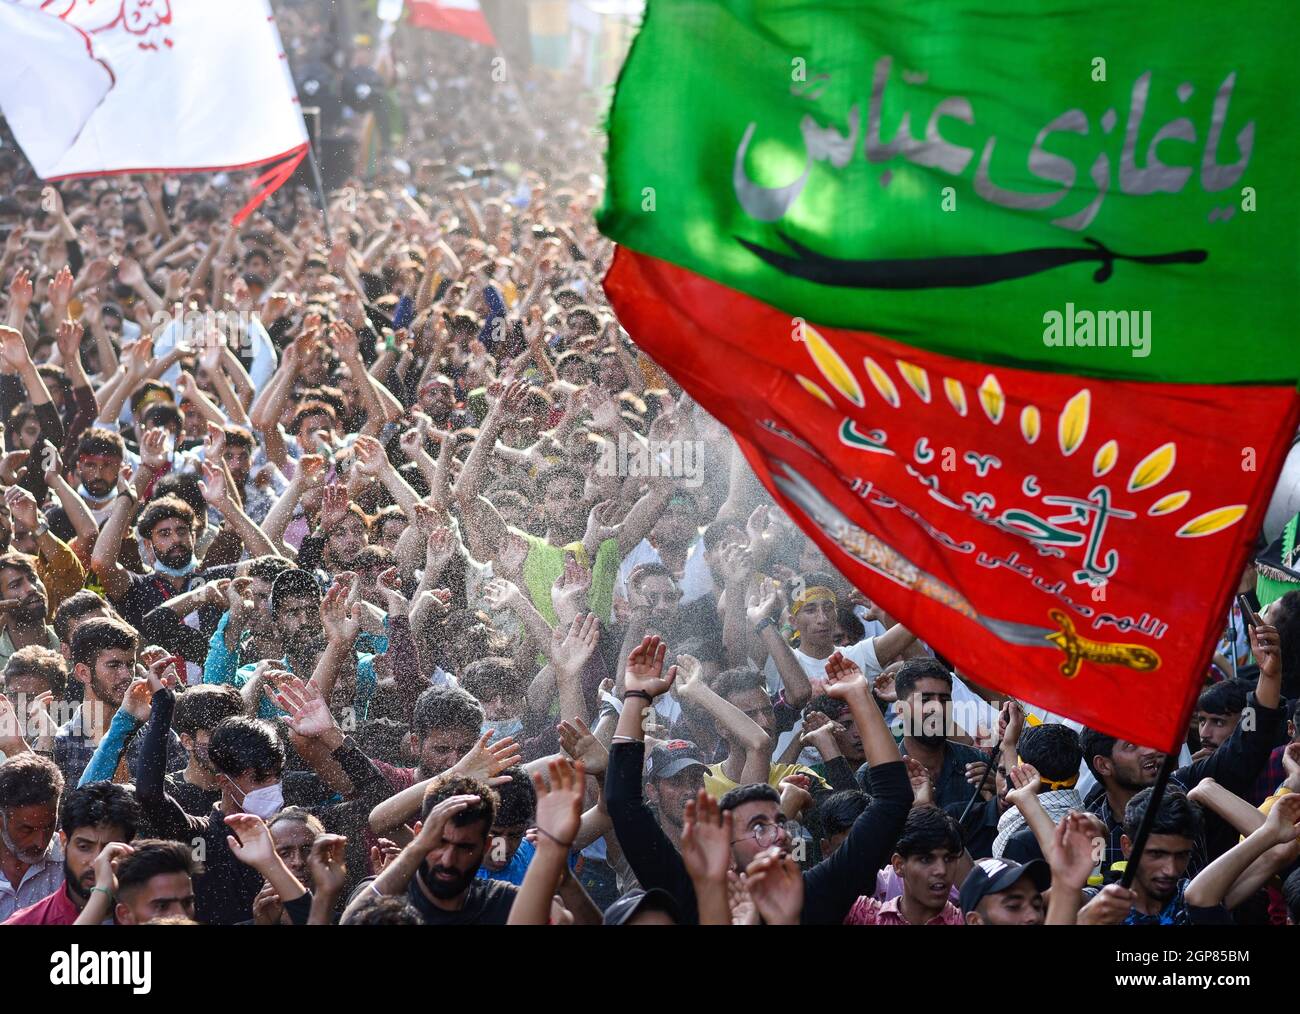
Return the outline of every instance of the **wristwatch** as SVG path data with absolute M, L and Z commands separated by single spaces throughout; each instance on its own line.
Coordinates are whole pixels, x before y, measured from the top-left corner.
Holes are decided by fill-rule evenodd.
M 769 615 L 759 622 L 755 627 L 755 633 L 761 634 L 767 627 L 776 625 L 777 621 L 775 617 Z

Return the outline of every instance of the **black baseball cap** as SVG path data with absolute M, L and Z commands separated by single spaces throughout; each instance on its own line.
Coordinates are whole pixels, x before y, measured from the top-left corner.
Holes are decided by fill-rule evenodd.
M 676 924 L 681 924 L 682 920 L 680 907 L 673 896 L 661 888 L 654 888 L 648 891 L 631 893 L 617 900 L 605 911 L 603 921 L 605 925 L 623 925 L 630 921 L 635 915 L 644 910 L 658 910 L 668 915 Z
M 1007 859 L 986 858 L 977 861 L 962 886 L 960 892 L 960 906 L 963 913 L 973 911 L 986 896 L 999 893 L 1009 888 L 1025 876 L 1029 876 L 1040 892 L 1049 888 L 1051 883 L 1050 869 L 1044 861 L 1035 859 L 1023 865 Z
M 651 750 L 647 768 L 647 777 L 654 780 L 676 776 L 694 765 L 706 769 L 708 767 L 694 743 L 680 739 L 660 742 Z

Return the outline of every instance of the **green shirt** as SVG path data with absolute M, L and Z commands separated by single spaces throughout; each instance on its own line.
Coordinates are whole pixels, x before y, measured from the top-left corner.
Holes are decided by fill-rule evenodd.
M 580 541 L 560 547 L 553 546 L 542 538 L 511 527 L 510 532 L 524 539 L 529 543 L 529 551 L 523 566 L 523 580 L 527 593 L 540 614 L 553 626 L 558 622 L 551 598 L 551 587 L 563 572 L 565 555 L 572 552 L 580 564 L 588 565 L 586 553 Z M 588 596 L 590 610 L 603 621 L 608 622 L 612 604 L 613 590 L 620 562 L 617 539 L 609 537 L 599 546 L 592 572 L 592 580 Z

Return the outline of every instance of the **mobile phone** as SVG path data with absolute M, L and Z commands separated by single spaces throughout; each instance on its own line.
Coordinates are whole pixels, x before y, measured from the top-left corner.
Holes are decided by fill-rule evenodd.
M 1253 627 L 1263 626 L 1263 622 L 1251 606 L 1245 594 L 1237 594 L 1237 600 L 1239 607 L 1248 626 Z

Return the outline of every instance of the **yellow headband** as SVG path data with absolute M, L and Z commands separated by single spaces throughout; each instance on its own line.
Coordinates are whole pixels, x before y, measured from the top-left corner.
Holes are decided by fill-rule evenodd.
M 1072 777 L 1059 781 L 1055 781 L 1047 779 L 1040 774 L 1041 787 L 1040 791 L 1045 792 L 1072 788 L 1078 783 L 1079 777 L 1077 772 Z M 1017 764 L 1024 764 L 1023 758 L 1017 755 Z
M 836 596 L 832 590 L 823 586 L 815 586 L 806 588 L 803 594 L 795 598 L 790 610 L 791 616 L 797 615 L 802 607 L 814 601 L 827 600 L 833 603 L 837 602 Z

